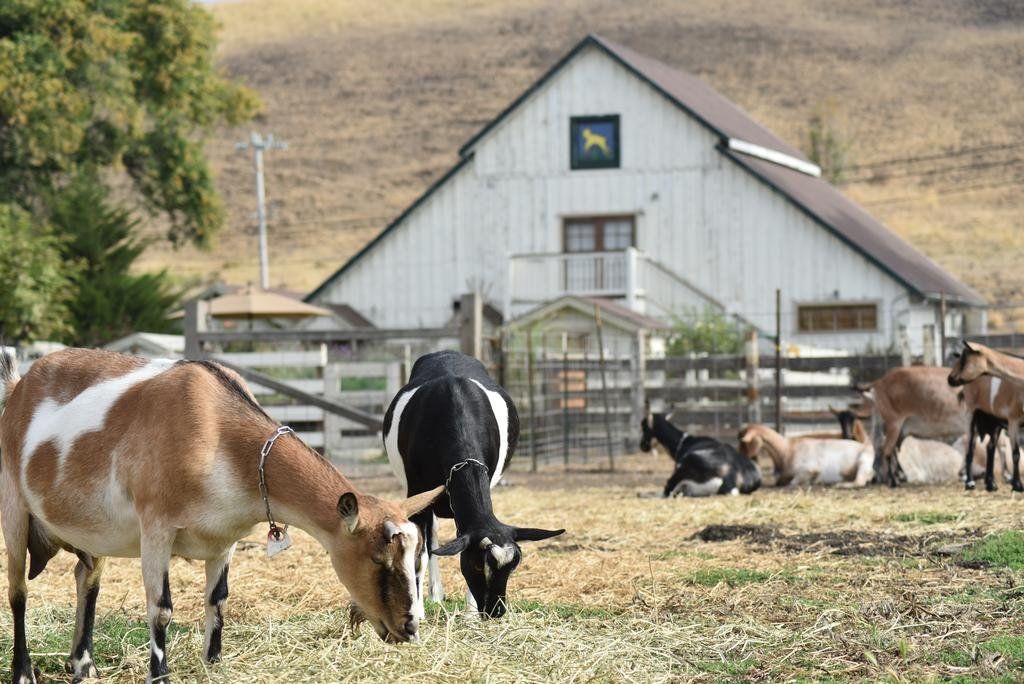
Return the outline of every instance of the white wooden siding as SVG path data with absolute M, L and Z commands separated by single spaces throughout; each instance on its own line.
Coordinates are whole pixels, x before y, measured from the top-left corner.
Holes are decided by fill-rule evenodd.
M 635 214 L 638 247 L 764 329 L 774 329 L 774 289 L 781 286 L 787 319 L 783 337 L 792 342 L 854 350 L 887 347 L 894 340 L 893 319 L 911 306 L 905 287 L 797 208 L 794 204 L 717 151 L 718 137 L 603 53 L 591 48 L 581 53 L 475 145 L 473 158 L 319 297 L 320 302 L 349 303 L 381 327 L 439 326 L 450 320 L 453 302 L 473 284 L 482 287 L 488 299 L 499 306 L 505 301 L 508 255 L 562 251 L 562 219 L 572 215 Z M 621 169 L 569 170 L 569 120 L 573 115 L 620 115 Z M 879 330 L 872 332 L 800 335 L 796 331 L 796 303 L 831 301 L 878 301 Z M 909 320 L 911 341 L 919 347 L 921 315 Z

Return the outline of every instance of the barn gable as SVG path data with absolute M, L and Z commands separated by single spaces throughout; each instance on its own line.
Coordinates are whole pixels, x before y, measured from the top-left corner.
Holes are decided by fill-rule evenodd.
M 814 174 L 818 171 L 798 150 L 784 143 L 699 79 L 596 36 L 589 36 L 461 148 L 459 162 L 379 235 L 308 296 L 307 300 L 352 304 L 380 326 L 442 325 L 459 294 L 475 287 L 515 315 L 561 294 L 542 282 L 532 296 L 511 307 L 512 267 L 537 255 L 549 261 L 565 251 L 566 221 L 588 216 L 628 216 L 633 226 L 633 246 L 642 252 L 646 266 L 665 272 L 663 287 L 671 280 L 672 295 L 652 310 L 650 298 L 639 308 L 657 316 L 686 307 L 708 305 L 740 315 L 763 329 L 771 328 L 772 285 L 782 287 L 793 304 L 837 301 L 878 303 L 877 329 L 871 334 L 815 336 L 816 344 L 886 345 L 892 341 L 896 326 L 929 324 L 926 299 L 944 292 L 952 302 L 975 305 L 983 300 Z M 612 169 L 572 170 L 566 142 L 571 120 L 581 115 L 614 115 L 621 123 L 621 163 Z M 658 288 L 653 282 L 640 285 L 649 295 Z M 533 275 L 515 270 L 530 286 Z

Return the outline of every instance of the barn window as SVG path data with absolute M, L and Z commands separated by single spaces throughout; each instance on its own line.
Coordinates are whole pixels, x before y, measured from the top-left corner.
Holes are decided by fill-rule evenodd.
M 566 219 L 564 223 L 564 252 L 586 252 L 619 251 L 635 245 L 635 224 L 633 216 L 609 216 L 607 217 L 591 217 Z
M 829 305 L 798 305 L 798 332 L 866 331 L 878 330 L 877 304 L 831 304 Z
M 570 117 L 570 167 L 574 170 L 585 169 L 618 168 L 620 164 L 620 150 L 621 142 L 618 115 L 600 116 Z

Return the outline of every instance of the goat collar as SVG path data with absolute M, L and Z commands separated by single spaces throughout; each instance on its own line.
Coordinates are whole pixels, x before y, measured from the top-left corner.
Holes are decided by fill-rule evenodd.
M 482 462 L 476 459 L 471 458 L 454 464 L 450 470 L 445 483 L 445 491 L 449 496 L 449 505 L 454 516 L 455 509 L 450 492 L 451 490 L 450 485 L 453 474 L 470 464 L 476 464 L 488 471 L 488 467 Z
M 479 460 L 470 458 L 455 464 L 450 470 L 445 483 L 445 488 L 447 492 L 450 488 L 451 477 L 458 471 L 472 463 L 480 466 L 487 470 L 488 470 L 488 466 Z
M 288 426 L 284 425 L 278 427 L 275 433 L 266 440 L 261 450 L 258 469 L 260 494 L 265 505 L 266 515 L 270 528 L 270 535 L 276 541 L 280 541 L 287 533 L 287 524 L 283 529 L 277 525 L 272 515 L 269 500 L 269 494 L 265 474 L 265 462 L 274 444 L 278 438 L 287 433 L 294 433 L 293 429 Z

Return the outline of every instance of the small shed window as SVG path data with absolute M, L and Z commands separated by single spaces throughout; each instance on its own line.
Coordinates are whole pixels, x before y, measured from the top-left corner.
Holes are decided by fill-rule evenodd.
M 621 140 L 618 114 L 608 116 L 594 116 L 574 117 L 570 118 L 570 168 L 574 170 L 585 169 L 618 168 L 620 164 L 620 152 Z
M 868 331 L 878 330 L 877 304 L 836 304 L 834 305 L 798 305 L 798 332 Z

